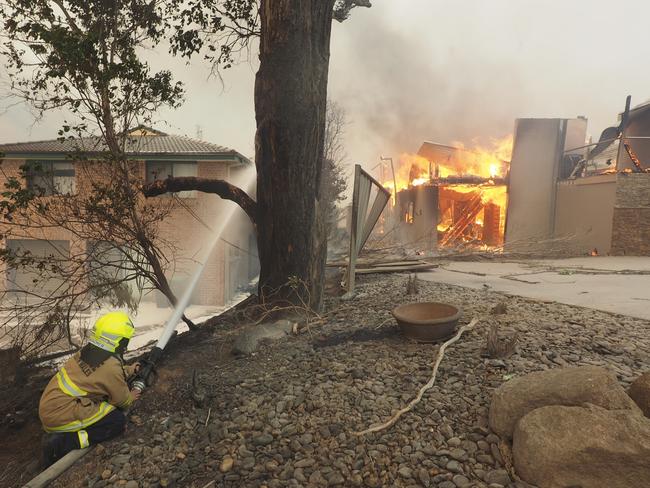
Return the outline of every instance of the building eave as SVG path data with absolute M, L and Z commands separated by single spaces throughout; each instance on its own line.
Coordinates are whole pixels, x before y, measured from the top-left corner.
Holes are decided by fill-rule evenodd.
M 243 165 L 252 164 L 249 159 L 234 151 L 233 152 L 215 153 L 149 153 L 127 154 L 128 158 L 134 160 L 153 160 L 192 161 L 217 161 Z M 0 159 L 48 160 L 75 160 L 74 155 L 61 152 L 8 152 L 6 153 L 0 153 Z M 86 158 L 95 159 L 102 157 L 102 153 L 91 153 L 85 153 Z

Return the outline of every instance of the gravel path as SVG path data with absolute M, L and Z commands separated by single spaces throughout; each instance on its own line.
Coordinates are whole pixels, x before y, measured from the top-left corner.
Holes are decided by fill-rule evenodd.
M 533 371 L 569 365 L 603 365 L 616 373 L 624 386 L 650 367 L 650 322 L 607 313 L 430 282 L 421 282 L 419 295 L 405 295 L 407 275 L 363 277 L 358 286 L 359 297 L 350 302 L 328 301 L 327 323 L 310 331 L 265 348 L 251 358 L 235 359 L 223 354 L 232 336 L 227 329 L 216 330 L 214 338 L 184 355 L 173 355 L 159 384 L 145 395 L 146 407 L 137 407 L 127 436 L 94 450 L 85 462 L 60 479 L 54 486 L 130 487 L 316 487 L 333 486 L 398 487 L 527 487 L 511 471 L 507 447 L 487 429 L 487 415 L 491 391 L 509 378 Z M 388 430 L 358 438 L 354 433 L 386 419 L 409 401 L 429 378 L 437 347 L 410 342 L 399 336 L 389 311 L 401 302 L 425 300 L 447 301 L 464 307 L 463 324 L 478 316 L 482 322 L 446 351 L 434 388 L 426 393 L 421 402 Z M 518 353 L 505 360 L 489 360 L 481 355 L 491 323 L 499 322 L 503 331 L 519 333 Z M 193 407 L 187 381 L 195 368 L 209 399 L 203 409 Z M 489 311 L 498 303 L 506 303 L 507 314 L 491 315 Z

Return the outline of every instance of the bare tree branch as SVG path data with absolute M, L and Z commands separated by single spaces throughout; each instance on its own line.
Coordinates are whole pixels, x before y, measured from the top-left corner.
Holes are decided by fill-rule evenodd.
M 224 199 L 232 201 L 238 204 L 246 213 L 255 226 L 257 222 L 257 204 L 246 192 L 224 180 L 220 180 L 196 177 L 176 177 L 163 180 L 158 180 L 152 183 L 143 186 L 142 191 L 146 197 L 152 197 L 172 192 L 190 191 L 194 190 L 217 195 Z
M 345 21 L 349 16 L 352 9 L 356 7 L 364 7 L 369 8 L 372 6 L 370 0 L 337 0 L 334 6 L 333 13 L 333 18 L 339 22 Z

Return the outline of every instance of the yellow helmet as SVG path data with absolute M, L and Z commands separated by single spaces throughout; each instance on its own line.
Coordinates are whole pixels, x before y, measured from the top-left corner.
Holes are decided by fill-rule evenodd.
M 108 313 L 100 317 L 95 323 L 93 333 L 89 341 L 92 344 L 104 350 L 115 353 L 123 339 L 131 339 L 134 334 L 134 326 L 130 318 L 126 313 L 117 311 Z

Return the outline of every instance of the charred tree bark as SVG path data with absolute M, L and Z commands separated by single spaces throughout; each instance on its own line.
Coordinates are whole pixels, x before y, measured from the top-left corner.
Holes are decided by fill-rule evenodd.
M 235 186 L 223 180 L 219 180 L 195 177 L 176 177 L 156 181 L 146 185 L 141 190 L 146 197 L 152 197 L 171 192 L 190 191 L 194 190 L 218 195 L 223 199 L 229 200 L 238 204 L 246 213 L 254 225 L 257 223 L 257 204 L 246 192 Z
M 319 206 L 328 77 L 330 38 L 334 0 L 262 0 L 260 10 L 261 29 L 260 64 L 255 83 L 256 139 L 258 249 L 261 265 L 259 290 L 261 299 L 272 291 L 283 289 L 294 276 L 308 286 L 301 299 L 308 299 L 312 308 L 319 309 L 321 305 L 326 251 L 325 226 Z M 291 299 L 291 289 L 281 294 Z

